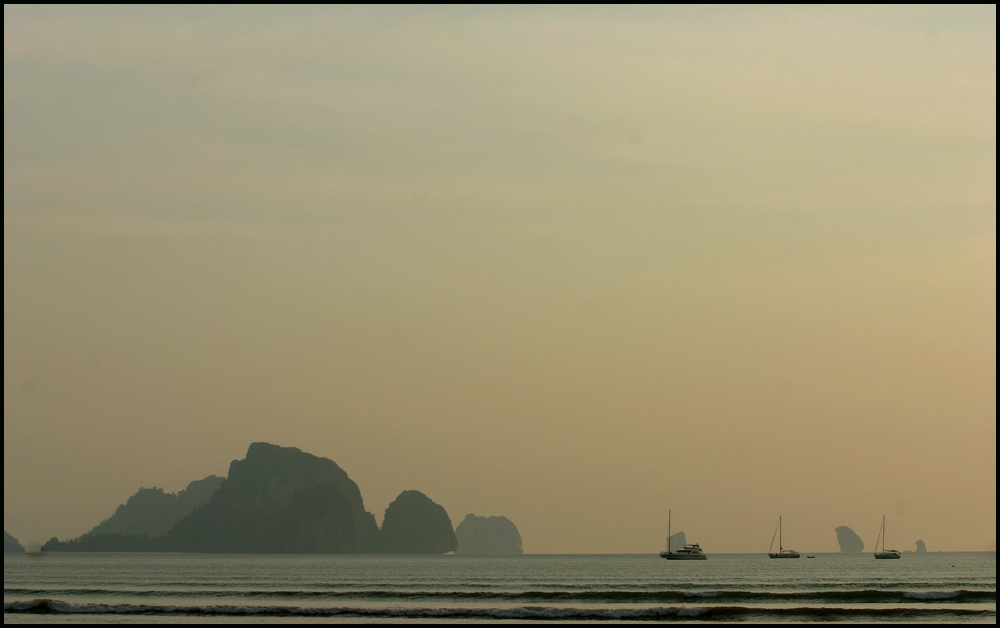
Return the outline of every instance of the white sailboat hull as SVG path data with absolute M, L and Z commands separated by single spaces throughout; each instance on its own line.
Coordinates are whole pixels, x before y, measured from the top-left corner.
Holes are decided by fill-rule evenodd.
M 703 553 L 684 553 L 682 550 L 677 552 L 661 552 L 660 556 L 665 559 L 670 560 L 707 560 L 707 556 Z
M 775 535 L 779 541 L 779 552 L 776 553 L 772 552 L 774 543 L 774 537 L 772 539 L 768 554 L 769 558 L 799 558 L 800 554 L 794 550 L 785 550 L 782 545 L 781 534 L 782 536 L 782 519 L 779 515 L 779 520 Z
M 800 554 L 796 551 L 792 550 L 783 550 L 778 553 L 770 553 L 767 555 L 771 558 L 799 558 Z
M 897 559 L 901 558 L 900 552 L 893 550 L 888 550 L 890 551 L 877 552 L 873 555 L 877 559 Z

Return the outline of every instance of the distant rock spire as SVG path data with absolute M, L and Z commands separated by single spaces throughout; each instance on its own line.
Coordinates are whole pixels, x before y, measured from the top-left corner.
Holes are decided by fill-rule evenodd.
M 668 542 L 669 546 L 668 550 L 672 552 L 683 548 L 687 545 L 686 536 L 684 531 L 679 531 L 679 532 L 672 534 Z
M 834 529 L 837 535 L 841 553 L 861 553 L 864 549 L 864 544 L 861 538 L 850 528 L 846 526 L 841 526 Z

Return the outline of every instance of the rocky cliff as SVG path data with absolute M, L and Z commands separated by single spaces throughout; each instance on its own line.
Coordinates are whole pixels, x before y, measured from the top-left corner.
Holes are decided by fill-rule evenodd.
M 459 545 L 455 550 L 455 554 L 500 555 L 519 555 L 523 553 L 521 536 L 516 526 L 508 518 L 501 516 L 482 517 L 469 513 L 454 531 Z
M 454 551 L 458 546 L 458 541 L 446 510 L 418 491 L 409 490 L 401 493 L 386 509 L 381 532 L 381 551 L 388 553 L 436 554 Z
M 362 553 L 375 550 L 378 540 L 378 529 L 373 515 L 365 511 L 359 487 L 331 460 L 312 455 L 291 447 L 281 447 L 265 443 L 252 443 L 245 458 L 231 463 L 228 477 L 206 503 L 178 522 L 166 538 L 168 549 L 175 551 L 234 552 L 267 552 Z

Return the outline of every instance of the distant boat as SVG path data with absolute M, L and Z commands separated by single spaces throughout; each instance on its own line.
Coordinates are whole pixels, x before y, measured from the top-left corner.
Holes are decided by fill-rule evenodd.
M 769 548 L 768 556 L 771 558 L 798 558 L 801 556 L 797 551 L 784 549 L 782 545 L 782 519 L 779 515 L 779 522 Z M 775 554 L 772 550 L 775 537 L 779 540 L 779 552 Z
M 877 559 L 897 559 L 901 558 L 901 553 L 896 549 L 885 550 L 885 515 L 883 515 L 882 525 L 875 545 L 876 549 L 874 556 Z M 879 550 L 879 540 L 881 540 L 881 550 Z
M 687 544 L 682 548 L 675 552 L 671 550 L 670 542 L 671 530 L 671 511 L 668 509 L 668 521 L 667 550 L 659 552 L 661 557 L 668 560 L 707 560 L 707 556 L 703 551 L 698 544 Z

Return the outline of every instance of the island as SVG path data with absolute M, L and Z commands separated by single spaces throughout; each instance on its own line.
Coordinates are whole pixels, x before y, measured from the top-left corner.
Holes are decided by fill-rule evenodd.
M 835 529 L 841 553 L 861 553 L 864 549 L 864 544 L 861 538 L 850 528 L 846 526 L 840 526 Z
M 381 529 L 366 508 L 358 485 L 334 462 L 294 448 L 258 442 L 251 444 L 244 459 L 232 461 L 226 479 L 213 476 L 192 483 L 176 496 L 159 489 L 140 489 L 108 519 L 77 539 L 63 541 L 53 538 L 42 547 L 43 551 L 149 551 L 243 553 L 394 553 L 437 554 L 455 551 L 459 543 L 446 510 L 418 490 L 404 490 L 386 510 Z
M 455 530 L 458 541 L 458 546 L 454 553 L 459 554 L 490 555 L 518 555 L 523 554 L 522 541 L 519 531 L 512 521 L 503 516 L 494 516 L 486 517 L 468 514 Z
M 4 531 L 4 554 L 18 554 L 25 553 L 25 549 L 16 538 L 11 535 L 6 531 Z

